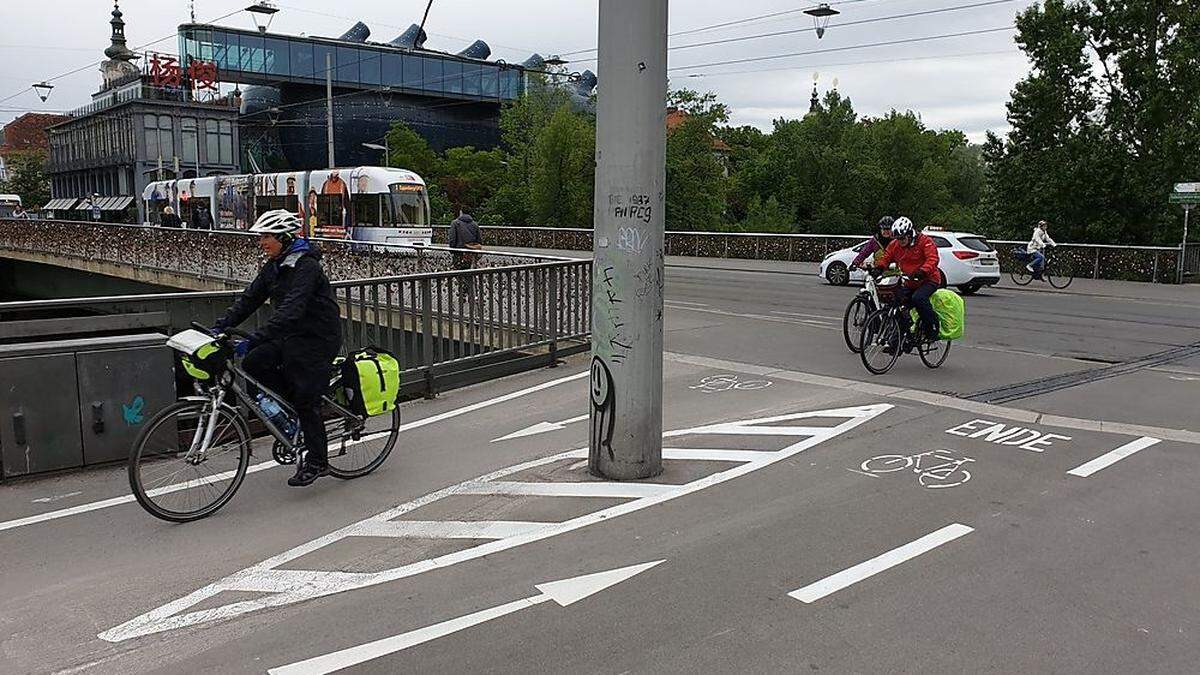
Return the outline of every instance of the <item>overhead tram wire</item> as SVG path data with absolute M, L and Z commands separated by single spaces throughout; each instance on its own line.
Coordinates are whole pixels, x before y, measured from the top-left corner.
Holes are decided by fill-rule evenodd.
M 768 13 L 720 23 L 669 33 L 667 37 L 675 37 L 720 29 L 804 12 L 810 8 L 806 7 Z M 561 53 L 561 56 L 569 56 L 598 51 L 596 47 L 576 50 Z M 843 0 L 839 2 L 827 3 L 833 6 L 837 6 L 862 2 L 879 1 L 881 0 Z
M 927 36 L 845 46 L 755 57 L 750 57 L 699 64 L 693 64 L 668 68 L 668 71 L 674 71 L 758 62 L 818 54 L 839 52 L 859 49 L 907 44 L 959 37 L 963 37 L 1015 30 L 1015 25 L 1011 24 L 1006 26 Z
M 1006 55 L 1021 56 L 1022 52 L 1011 50 L 981 51 L 894 58 L 797 65 L 763 69 L 753 69 L 730 71 L 689 73 L 682 76 L 688 78 L 712 78 L 725 76 L 779 72 L 786 72 L 814 68 L 842 67 L 860 65 L 870 65 L 944 59 L 948 59 Z
M 872 23 L 966 10 L 1011 3 L 1019 0 L 984 0 L 986 1 L 962 5 L 911 12 L 883 17 L 871 18 L 837 24 L 829 26 L 839 28 Z M 754 39 L 759 39 L 810 32 L 813 28 L 801 28 L 747 36 L 743 36 L 675 46 L 670 48 L 671 51 L 739 42 Z
M 900 14 L 869 18 L 833 25 L 829 27 L 847 27 L 957 11 L 969 10 L 1010 3 L 1019 0 L 983 0 L 985 1 L 961 5 L 910 12 Z M 809 27 L 742 36 L 689 44 L 672 46 L 668 47 L 669 52 L 693 48 L 741 42 L 810 32 L 815 29 Z M 580 60 L 584 63 L 595 61 L 595 57 Z

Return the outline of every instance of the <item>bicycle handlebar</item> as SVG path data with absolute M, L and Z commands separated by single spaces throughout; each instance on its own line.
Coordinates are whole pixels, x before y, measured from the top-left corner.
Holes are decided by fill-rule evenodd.
M 227 336 L 232 336 L 239 337 L 243 339 L 250 339 L 252 334 L 237 328 L 225 328 L 223 334 Z M 189 324 L 195 329 L 218 338 L 222 337 L 222 334 L 215 334 L 211 328 L 194 321 Z

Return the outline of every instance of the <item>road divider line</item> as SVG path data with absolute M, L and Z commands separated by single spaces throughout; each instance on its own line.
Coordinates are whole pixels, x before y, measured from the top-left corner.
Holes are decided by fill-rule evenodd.
M 415 429 L 544 390 L 564 383 L 582 379 L 590 375 L 590 369 L 585 371 L 546 382 L 439 414 L 400 425 L 399 432 Z M 130 503 L 135 501 L 135 496 L 129 494 L 85 504 L 11 520 L 0 522 L 0 531 L 8 530 L 72 516 Z M 254 473 L 281 465 L 272 460 L 250 466 L 247 470 L 247 474 Z M 195 481 L 187 482 L 156 489 L 154 494 L 162 494 L 184 488 Z M 214 481 L 224 479 L 214 476 L 205 480 Z M 360 443 L 376 436 L 364 437 Z
M 1070 476 L 1087 477 L 1117 462 L 1138 452 L 1161 442 L 1159 438 L 1143 437 L 1119 447 L 1105 454 L 1095 458 L 1067 472 Z
M 971 527 L 955 523 L 928 534 L 916 540 L 849 568 L 809 585 L 788 593 L 788 596 L 806 603 L 811 603 L 909 560 L 973 531 Z

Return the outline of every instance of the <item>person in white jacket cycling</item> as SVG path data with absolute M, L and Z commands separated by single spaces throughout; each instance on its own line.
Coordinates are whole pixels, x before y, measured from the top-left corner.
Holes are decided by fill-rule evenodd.
M 1044 220 L 1040 220 L 1033 231 L 1032 237 L 1027 246 L 1027 251 L 1030 255 L 1030 261 L 1027 268 L 1037 279 L 1041 278 L 1045 265 L 1045 258 L 1044 249 L 1048 246 L 1058 246 L 1048 233 L 1048 223 Z

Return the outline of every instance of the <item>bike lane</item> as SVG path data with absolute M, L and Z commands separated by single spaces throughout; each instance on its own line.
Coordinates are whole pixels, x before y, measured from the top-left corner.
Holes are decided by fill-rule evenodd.
M 1016 594 L 1022 590 L 1004 567 L 1029 567 L 1039 551 L 1056 551 L 1056 541 L 1027 542 L 1017 530 L 1075 526 L 1049 505 L 1098 484 L 1082 482 L 1128 470 L 1145 471 L 1139 460 L 1159 461 L 1166 443 L 1147 447 L 1085 478 L 1065 473 L 1136 439 L 1110 434 L 1006 423 L 911 402 L 891 403 L 865 423 L 760 470 L 621 516 L 416 575 L 220 621 L 133 639 L 139 659 L 161 658 L 189 669 L 218 668 L 230 672 L 282 665 L 297 655 L 295 635 L 311 635 L 300 657 L 326 653 L 521 598 L 538 582 L 653 560 L 667 560 L 624 589 L 619 587 L 574 608 L 543 607 L 362 665 L 362 672 L 393 672 L 399 668 L 496 670 L 629 668 L 673 670 L 752 664 L 751 669 L 793 669 L 796 664 L 877 669 L 880 663 L 912 663 L 912 648 L 903 635 L 911 616 L 958 615 L 957 604 L 979 602 L 970 592 L 951 598 L 921 589 L 942 579 L 974 578 L 1000 560 L 1001 591 Z M 668 384 L 671 423 L 696 425 L 705 415 L 726 421 L 850 406 L 881 405 L 878 398 L 774 379 L 761 373 L 733 374 L 674 364 Z M 785 595 L 955 522 L 973 528 L 968 535 L 807 605 Z M 402 518 L 476 520 L 549 518 L 544 507 L 492 497 L 481 505 L 431 503 Z M 393 539 L 382 547 L 312 550 L 292 568 L 358 573 L 397 562 Z M 925 487 L 919 471 L 863 472 L 863 463 L 886 454 L 908 457 L 933 451 L 961 462 Z M 704 435 L 687 446 L 694 450 L 714 446 L 753 452 L 777 451 L 780 440 L 772 435 Z M 542 482 L 577 481 L 582 477 L 568 474 L 569 466 L 555 468 Z M 254 597 L 230 596 L 191 607 L 192 612 Z M 969 621 L 951 634 L 957 639 L 979 638 Z M 516 432 L 532 419 L 512 419 L 495 431 Z M 675 481 L 703 478 L 695 470 L 676 467 Z M 982 640 L 982 652 L 1010 639 L 1006 633 Z M 1025 555 L 1007 561 L 1005 549 L 1027 547 Z M 868 637 L 880 648 L 848 650 Z M 969 480 L 953 481 L 963 467 L 972 472 Z M 739 391 L 729 380 L 757 383 Z M 421 551 L 403 550 L 408 559 L 420 559 Z M 537 480 L 527 472 L 507 478 Z M 643 648 L 627 647 L 636 634 Z M 524 436 L 521 444 L 545 441 Z

